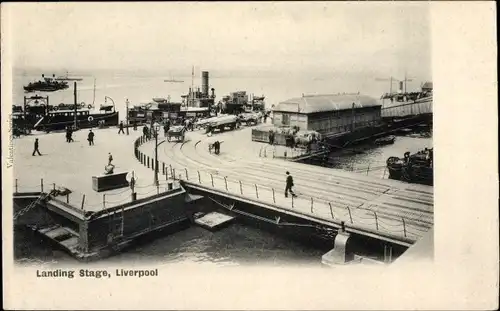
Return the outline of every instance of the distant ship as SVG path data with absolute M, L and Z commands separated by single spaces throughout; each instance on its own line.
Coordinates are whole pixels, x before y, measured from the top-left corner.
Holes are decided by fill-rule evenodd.
M 84 79 L 75 77 L 69 77 L 69 73 L 67 72 L 66 71 L 66 76 L 60 76 L 55 79 L 55 80 L 62 81 L 81 81 Z
M 181 83 L 185 82 L 183 80 L 171 79 L 165 79 L 164 82 L 171 83 Z
M 63 81 L 60 82 L 55 80 L 55 76 L 54 74 L 52 78 L 46 78 L 42 73 L 42 77 L 43 81 L 41 80 L 35 82 L 31 82 L 27 85 L 23 87 L 25 92 L 33 92 L 37 91 L 48 92 L 52 92 L 64 89 L 67 89 L 69 86 L 67 82 Z

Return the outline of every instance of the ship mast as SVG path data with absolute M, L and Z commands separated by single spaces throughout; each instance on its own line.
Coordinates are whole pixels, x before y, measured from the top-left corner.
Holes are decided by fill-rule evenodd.
M 74 82 L 74 128 L 76 131 L 77 127 L 77 82 Z
M 96 83 L 96 79 L 94 76 L 94 81 L 93 96 L 93 102 L 92 106 L 95 107 L 95 99 Z

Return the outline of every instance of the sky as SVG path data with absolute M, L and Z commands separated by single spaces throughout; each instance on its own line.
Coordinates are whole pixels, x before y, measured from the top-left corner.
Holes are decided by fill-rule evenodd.
M 109 69 L 113 70 L 190 71 L 192 64 L 211 70 L 231 71 L 236 70 L 289 71 L 365 72 L 386 77 L 392 75 L 401 76 L 406 72 L 411 76 L 429 78 L 431 73 L 431 58 L 429 9 L 426 3 L 326 2 L 305 3 L 301 2 L 288 3 L 282 2 L 239 3 L 233 2 L 109 3 L 11 3 L 4 6 L 8 25 L 5 29 L 10 35 L 14 66 L 18 68 L 42 68 L 76 70 Z

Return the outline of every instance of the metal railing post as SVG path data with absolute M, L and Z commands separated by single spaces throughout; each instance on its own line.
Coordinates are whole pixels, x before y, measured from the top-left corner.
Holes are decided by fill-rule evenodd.
M 227 178 L 227 176 L 224 176 L 225 185 L 226 191 L 228 191 Z
M 273 200 L 274 203 L 276 203 L 275 196 L 275 192 L 274 188 L 272 188 Z
M 240 192 L 243 196 L 242 184 L 241 181 L 239 181 L 240 188 Z
M 18 193 L 18 179 L 15 179 L 15 192 Z
M 166 163 L 162 162 L 162 174 L 166 175 L 165 174 L 165 164 Z
M 257 185 L 255 184 L 256 195 L 257 199 L 259 198 Z
M 85 195 L 84 193 L 82 199 L 81 207 L 82 211 L 84 209 Z
M 43 192 L 43 177 L 41 180 L 41 192 Z
M 69 203 L 69 193 L 67 193 L 66 196 L 66 203 L 70 204 Z
M 370 165 L 370 164 L 369 162 L 367 169 L 367 173 L 366 173 L 368 176 Z
M 148 155 L 147 158 L 147 168 L 150 168 L 150 159 Z
M 348 205 L 347 208 L 348 210 L 351 223 L 352 225 L 353 223 L 353 221 L 351 211 Z
M 210 174 L 211 179 L 212 187 L 214 187 L 214 183 L 213 176 L 214 175 Z
M 186 180 L 189 180 L 188 173 L 188 171 L 186 167 L 185 170 Z
M 313 199 L 311 196 L 311 213 L 313 213 Z
M 376 230 L 379 230 L 378 219 L 377 215 L 375 211 L 373 211 L 375 217 L 376 225 Z
M 293 195 L 291 196 L 292 200 L 292 208 L 294 208 L 294 196 Z
M 174 182 L 176 180 L 175 167 L 172 171 L 172 175 Z
M 168 171 L 166 168 L 165 172 L 166 180 L 168 180 L 168 175 L 169 177 L 168 172 Z
M 199 182 L 201 185 L 201 178 L 200 173 L 201 172 L 197 171 Z
M 103 211 L 105 208 L 105 195 L 107 194 L 103 194 Z
M 404 217 L 402 217 L 403 224 L 404 236 L 405 238 L 407 236 L 406 227 Z
M 169 165 L 171 175 L 173 175 L 173 170 L 171 165 Z
M 328 205 L 329 204 L 331 216 L 332 216 L 332 219 L 334 219 L 334 216 L 331 203 L 329 201 Z

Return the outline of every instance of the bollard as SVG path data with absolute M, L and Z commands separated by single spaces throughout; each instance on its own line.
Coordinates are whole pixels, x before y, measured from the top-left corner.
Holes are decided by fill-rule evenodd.
M 214 187 L 214 183 L 213 176 L 214 175 L 210 174 L 211 179 L 212 187 Z
M 84 193 L 82 199 L 81 207 L 82 211 L 84 209 L 85 195 Z
M 274 188 L 272 188 L 273 202 L 276 203 L 275 197 L 275 193 Z
M 201 185 L 201 178 L 200 173 L 201 172 L 197 171 L 199 182 Z
M 41 192 L 43 192 L 43 177 L 41 180 Z
M 15 192 L 18 193 L 18 179 L 15 179 Z
M 333 220 L 334 218 L 334 216 L 331 203 L 329 201 L 328 205 L 329 204 L 331 216 Z
M 69 203 L 69 193 L 67 193 L 66 196 L 66 203 L 70 204 Z
M 241 180 L 240 182 L 239 180 L 240 190 L 240 192 L 243 196 L 242 185 Z
M 225 185 L 226 191 L 228 191 L 227 178 L 227 176 L 224 176 Z
M 257 199 L 259 198 L 257 185 L 255 184 L 256 195 Z
M 377 212 L 373 211 L 375 217 L 376 225 L 376 230 L 379 230 L 378 222 L 378 218 L 376 213 Z
M 186 167 L 185 170 L 186 180 L 189 180 L 188 175 L 188 171 Z
M 313 213 L 313 199 L 311 196 L 311 213 Z
M 347 208 L 348 210 L 351 223 L 352 225 L 353 223 L 351 211 L 348 205 Z
M 404 217 L 402 217 L 403 225 L 404 237 L 406 237 L 407 236 L 405 222 Z

